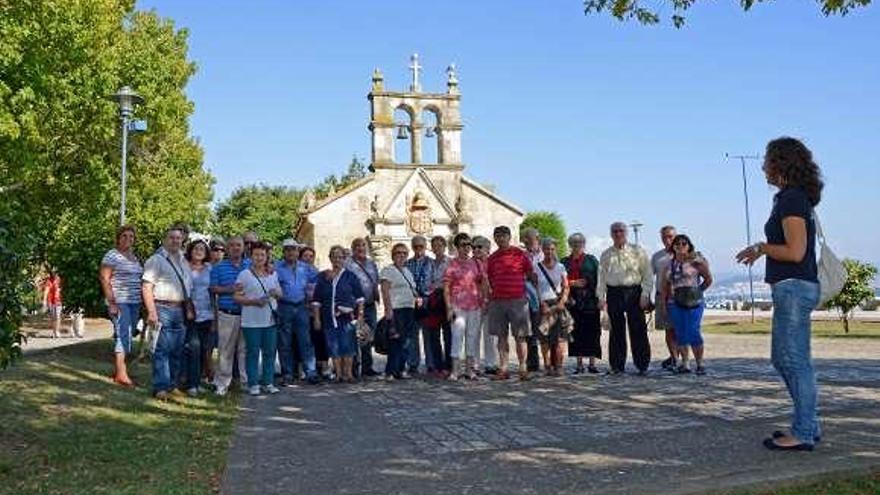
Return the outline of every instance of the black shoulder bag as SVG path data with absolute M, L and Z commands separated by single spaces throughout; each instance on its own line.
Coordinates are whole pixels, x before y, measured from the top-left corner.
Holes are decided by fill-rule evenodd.
M 179 282 L 184 298 L 182 305 L 184 313 L 184 318 L 186 322 L 193 322 L 196 316 L 195 307 L 193 302 L 188 292 L 182 276 L 170 258 L 166 254 L 164 258 L 171 266 Z

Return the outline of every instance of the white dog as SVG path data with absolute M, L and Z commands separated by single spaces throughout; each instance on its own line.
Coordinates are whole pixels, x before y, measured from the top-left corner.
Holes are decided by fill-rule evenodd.
M 84 312 L 82 309 L 78 309 L 71 313 L 71 334 L 78 338 L 84 338 L 85 334 L 84 335 L 85 329 Z

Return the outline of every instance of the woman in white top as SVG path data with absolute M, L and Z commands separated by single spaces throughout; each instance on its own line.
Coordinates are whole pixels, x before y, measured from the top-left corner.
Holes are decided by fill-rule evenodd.
M 421 298 L 417 297 L 413 275 L 407 267 L 408 247 L 403 243 L 397 243 L 392 248 L 392 258 L 393 264 L 385 267 L 380 273 L 381 289 L 386 321 L 391 322 L 392 326 L 385 375 L 386 379 L 390 380 L 409 377 L 404 369 L 405 359 L 404 350 L 408 348 L 409 341 L 416 337 L 415 307 L 421 304 Z
M 281 289 L 275 272 L 270 270 L 267 244 L 257 242 L 251 245 L 251 264 L 249 268 L 241 272 L 236 281 L 237 290 L 234 295 L 235 301 L 242 306 L 241 324 L 246 344 L 246 366 L 248 381 L 248 394 L 259 395 L 261 391 L 272 394 L 278 393 L 279 389 L 274 384 L 274 366 L 277 334 L 276 330 L 275 311 L 277 307 L 277 298 L 281 297 Z M 258 363 L 262 353 L 262 377 L 260 378 Z
M 541 320 L 538 326 L 541 345 L 541 352 L 545 368 L 548 376 L 562 376 L 564 357 L 568 354 L 568 339 L 573 326 L 573 322 L 565 306 L 569 295 L 569 286 L 565 266 L 557 260 L 556 247 L 556 241 L 550 238 L 545 238 L 542 242 L 542 250 L 545 258 L 537 265 L 538 286 Z

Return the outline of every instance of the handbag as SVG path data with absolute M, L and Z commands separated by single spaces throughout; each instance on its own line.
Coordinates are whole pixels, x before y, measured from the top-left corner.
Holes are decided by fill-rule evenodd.
M 184 298 L 182 305 L 185 321 L 189 323 L 194 321 L 196 316 L 195 306 L 186 288 L 186 285 L 181 275 L 174 264 L 166 254 L 163 258 L 169 263 L 178 279 Z
M 848 275 L 844 265 L 827 244 L 818 216 L 814 209 L 813 218 L 816 226 L 816 230 L 820 245 L 820 257 L 817 264 L 817 273 L 820 286 L 820 296 L 818 306 L 823 306 L 831 299 L 841 292 L 846 282 Z
M 561 327 L 561 335 L 568 338 L 573 327 L 573 319 L 568 309 L 564 307 L 561 311 L 557 311 L 555 317 L 547 319 L 547 324 L 545 325 L 545 320 L 542 316 L 542 321 L 538 328 L 545 337 L 552 326 L 558 323 Z M 542 263 L 538 263 L 538 266 L 546 280 L 556 295 L 557 299 L 561 299 L 561 294 L 552 280 Z
M 691 286 L 684 286 L 673 289 L 673 302 L 679 307 L 685 309 L 694 309 L 700 306 L 703 302 L 703 292 L 699 287 Z M 670 271 L 671 277 L 676 271 L 676 262 L 674 258 L 670 265 Z M 681 268 L 683 264 L 679 263 L 677 267 Z
M 387 355 L 390 347 L 390 340 L 392 340 L 391 334 L 393 331 L 392 326 L 392 322 L 383 317 L 377 323 L 373 338 L 373 348 L 378 354 Z
M 269 307 L 270 307 L 273 324 L 277 324 L 280 320 L 279 315 L 277 311 L 277 304 L 274 300 L 268 293 L 264 285 L 251 266 L 249 269 L 252 274 L 259 284 L 264 293 L 265 296 L 269 298 Z

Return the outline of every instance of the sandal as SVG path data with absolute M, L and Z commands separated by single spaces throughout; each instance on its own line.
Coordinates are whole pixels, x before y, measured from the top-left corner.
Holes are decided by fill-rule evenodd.
M 790 451 L 814 451 L 814 445 L 807 444 L 801 443 L 795 445 L 789 446 L 784 446 L 777 444 L 774 438 L 767 438 L 763 441 L 763 445 L 769 450 Z
M 510 378 L 509 372 L 505 371 L 499 371 L 494 375 L 492 376 L 492 380 L 496 381 L 500 381 L 507 380 Z

